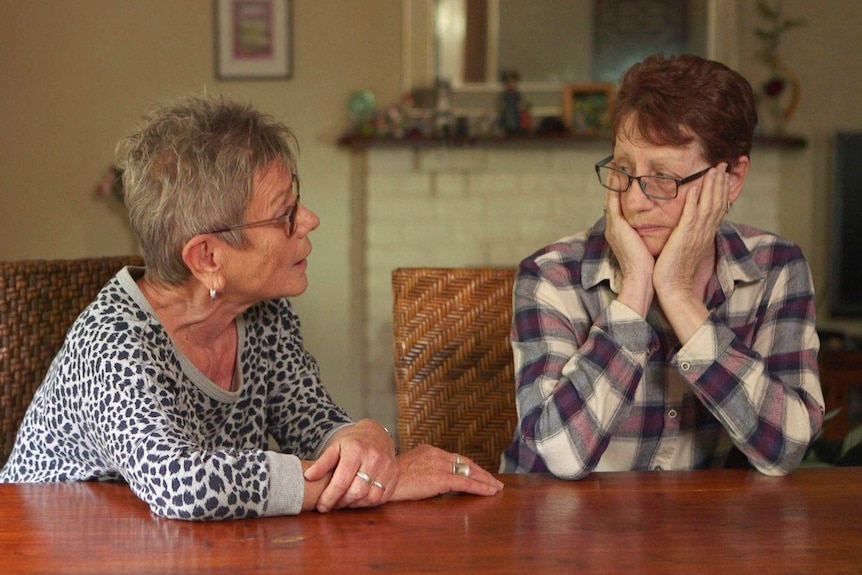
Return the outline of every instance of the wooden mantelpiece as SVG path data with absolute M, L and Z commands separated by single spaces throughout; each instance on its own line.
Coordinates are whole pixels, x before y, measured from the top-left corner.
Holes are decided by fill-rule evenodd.
M 515 148 L 530 149 L 575 147 L 602 144 L 610 144 L 610 137 L 602 135 L 563 134 L 475 137 L 441 137 L 411 136 L 400 138 L 388 136 L 367 136 L 356 134 L 346 134 L 338 140 L 338 145 L 355 149 L 376 148 L 415 148 L 456 147 Z M 792 135 L 756 135 L 754 141 L 755 148 L 764 148 L 798 150 L 807 147 L 807 141 L 804 137 Z

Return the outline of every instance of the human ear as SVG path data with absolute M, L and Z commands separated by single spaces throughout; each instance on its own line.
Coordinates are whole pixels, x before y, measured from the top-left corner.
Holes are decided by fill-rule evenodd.
M 742 191 L 750 166 L 750 158 L 747 156 L 740 156 L 732 167 L 729 167 L 727 172 L 728 176 L 728 198 L 730 204 L 734 203 Z
M 184 244 L 182 252 L 183 261 L 196 279 L 208 289 L 220 289 L 221 266 L 219 262 L 220 247 L 211 235 L 201 234 L 190 239 Z

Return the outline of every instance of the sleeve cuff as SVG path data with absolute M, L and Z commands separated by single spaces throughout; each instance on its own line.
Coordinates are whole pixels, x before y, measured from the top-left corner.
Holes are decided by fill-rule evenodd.
M 614 299 L 606 309 L 606 322 L 601 328 L 607 331 L 613 339 L 626 349 L 635 354 L 643 354 L 647 351 L 650 339 L 651 330 L 646 320 L 624 304 Z
M 704 368 L 718 359 L 733 342 L 734 334 L 729 328 L 713 321 L 711 314 L 686 343 L 679 350 L 676 357 L 676 361 L 689 363 Z
M 317 459 L 335 433 L 345 428 L 356 424 L 352 422 L 335 426 L 326 433 L 318 445 L 316 449 L 312 455 L 312 459 Z
M 304 479 L 302 465 L 298 457 L 266 450 L 267 463 L 269 471 L 268 501 L 264 512 L 264 516 L 289 515 L 296 515 L 301 512 L 304 495 Z

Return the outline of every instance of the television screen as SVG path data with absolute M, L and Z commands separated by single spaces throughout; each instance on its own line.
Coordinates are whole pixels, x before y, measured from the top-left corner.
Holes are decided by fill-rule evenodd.
M 835 149 L 833 175 L 831 226 L 830 231 L 831 246 L 830 311 L 834 317 L 862 317 L 862 132 L 838 132 L 835 136 Z

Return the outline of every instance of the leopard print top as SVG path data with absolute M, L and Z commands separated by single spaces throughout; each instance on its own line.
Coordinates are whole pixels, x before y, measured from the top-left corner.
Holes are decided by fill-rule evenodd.
M 205 520 L 299 513 L 303 499 L 303 480 L 300 459 L 313 459 L 331 434 L 351 420 L 333 401 L 321 383 L 317 362 L 303 347 L 298 318 L 287 299 L 264 301 L 252 307 L 236 320 L 239 336 L 236 392 L 225 391 L 206 378 L 171 341 L 135 282 L 144 269 L 127 267 L 111 280 L 74 323 L 26 413 L 10 458 L 0 473 L 0 482 L 56 482 L 98 480 L 123 480 L 157 515 L 182 519 Z M 280 452 L 268 451 L 268 435 L 277 442 Z

